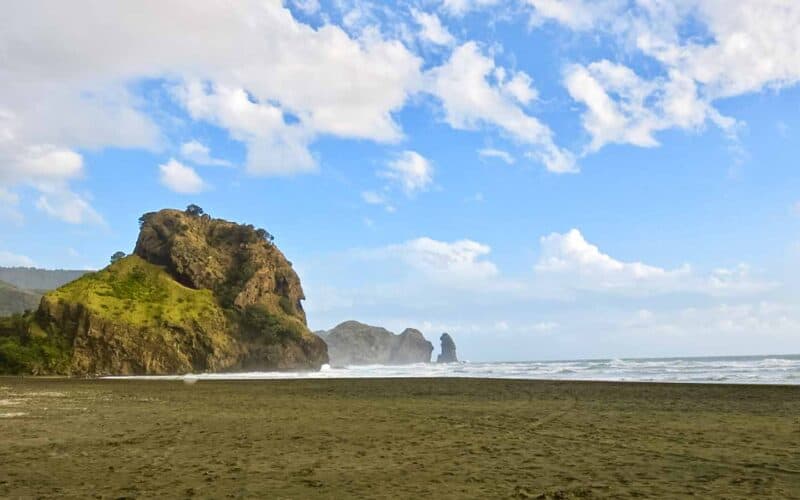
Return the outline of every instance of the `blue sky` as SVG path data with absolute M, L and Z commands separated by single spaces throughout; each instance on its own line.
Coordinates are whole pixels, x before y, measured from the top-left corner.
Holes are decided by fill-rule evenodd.
M 796 286 L 800 256 L 800 141 L 800 5 L 790 0 L 721 1 L 585 0 L 250 1 L 237 3 L 170 1 L 151 13 L 134 2 L 87 2 L 80 8 L 60 2 L 32 1 L 0 17 L 0 265 L 76 268 L 101 268 L 115 250 L 132 250 L 142 212 L 197 203 L 213 215 L 268 228 L 297 269 L 305 286 L 310 327 L 320 330 L 352 318 L 398 330 L 417 326 L 431 338 L 450 331 L 465 359 L 532 359 L 800 352 L 800 299 Z

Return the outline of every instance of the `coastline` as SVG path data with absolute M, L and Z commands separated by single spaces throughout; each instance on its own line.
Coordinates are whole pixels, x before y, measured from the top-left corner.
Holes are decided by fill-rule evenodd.
M 0 377 L 0 414 L 15 414 L 0 419 L 4 445 L 0 451 L 0 497 L 133 497 L 158 495 L 174 497 L 265 496 L 291 498 L 390 497 L 434 496 L 440 498 L 525 497 L 556 498 L 724 496 L 730 498 L 800 496 L 800 419 L 800 387 L 775 385 L 687 384 L 510 380 L 468 378 L 252 380 L 228 381 L 201 380 L 191 385 L 178 381 L 32 378 Z

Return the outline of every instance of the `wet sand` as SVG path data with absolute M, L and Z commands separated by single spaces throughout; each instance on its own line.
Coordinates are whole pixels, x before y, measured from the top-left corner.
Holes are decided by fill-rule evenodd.
M 388 379 L 252 381 L 201 381 L 193 385 L 172 381 L 85 380 L 0 378 L 0 497 L 93 498 L 422 498 L 604 498 L 655 497 L 800 498 L 800 387 L 442 379 Z

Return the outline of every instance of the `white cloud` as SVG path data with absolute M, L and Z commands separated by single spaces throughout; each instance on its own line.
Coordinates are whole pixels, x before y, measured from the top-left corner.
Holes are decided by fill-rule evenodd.
M 433 173 L 434 169 L 429 160 L 416 152 L 412 151 L 404 151 L 395 158 L 387 163 L 387 168 L 382 171 L 380 175 L 397 183 L 408 196 L 418 192 L 427 190 L 433 182 Z
M 192 140 L 182 144 L 180 148 L 181 156 L 187 160 L 199 165 L 216 166 L 232 166 L 231 162 L 225 160 L 212 157 L 210 153 L 210 149 L 205 145 L 196 140 Z
M 556 290 L 560 288 L 629 294 L 697 293 L 712 296 L 725 296 L 755 294 L 773 288 L 776 284 L 753 279 L 748 266 L 742 264 L 733 269 L 719 268 L 704 276 L 694 272 L 688 264 L 671 270 L 639 262 L 622 261 L 602 252 L 597 246 L 589 243 L 576 228 L 565 233 L 553 233 L 540 239 L 541 255 L 534 268 L 538 278 L 547 280 L 539 284 Z
M 568 69 L 565 82 L 573 98 L 587 106 L 582 123 L 593 138 L 588 150 L 593 152 L 608 143 L 626 143 L 642 146 L 658 145 L 653 133 L 672 128 L 695 130 L 709 121 L 720 127 L 730 136 L 734 136 L 736 121 L 720 114 L 713 104 L 715 100 L 770 88 L 777 89 L 793 85 L 800 81 L 800 33 L 796 28 L 800 20 L 800 3 L 782 0 L 745 0 L 733 3 L 720 0 L 684 0 L 677 2 L 638 0 L 632 3 L 617 1 L 588 2 L 581 0 L 528 0 L 534 7 L 534 17 L 551 19 L 575 30 L 597 29 L 612 34 L 626 49 L 637 50 L 661 64 L 661 76 L 645 81 L 620 64 L 600 61 L 587 65 L 573 65 Z
M 309 15 L 317 13 L 320 9 L 320 5 L 318 0 L 292 0 L 292 4 L 294 5 L 303 12 Z
M 100 214 L 96 212 L 87 199 L 80 195 L 69 191 L 57 190 L 40 195 L 36 203 L 36 208 L 50 216 L 71 224 L 81 224 L 86 223 L 103 224 L 104 220 Z
M 414 20 L 420 27 L 420 38 L 425 41 L 437 45 L 449 46 L 455 43 L 455 39 L 445 26 L 443 26 L 440 19 L 436 14 L 423 12 L 413 8 L 411 12 Z
M 599 22 L 609 21 L 618 10 L 626 5 L 626 0 L 526 0 L 534 8 L 533 21 L 535 25 L 546 20 L 552 20 L 577 30 L 589 29 Z
M 248 147 L 247 168 L 250 173 L 281 174 L 313 171 L 315 162 L 308 147 L 321 134 L 386 142 L 398 141 L 404 135 L 392 115 L 419 86 L 421 60 L 398 41 L 384 39 L 373 29 L 355 38 L 331 23 L 315 28 L 297 21 L 279 0 L 246 0 L 233 5 L 217 2 L 197 4 L 188 0 L 161 1 L 158 10 L 142 10 L 135 1 L 66 3 L 36 0 L 18 5 L 0 7 L 0 50 L 5 56 L 0 67 L 0 184 L 5 190 L 20 184 L 39 185 L 24 163 L 31 152 L 47 150 L 78 154 L 78 150 L 110 147 L 159 149 L 165 142 L 158 125 L 144 110 L 150 103 L 132 94 L 130 87 L 146 79 L 166 79 L 187 86 L 202 81 L 200 100 L 232 99 L 209 106 L 205 113 L 189 110 L 193 117 L 227 128 Z M 297 8 L 310 14 L 318 11 L 316 0 L 296 1 Z M 261 129 L 263 115 L 272 113 L 280 116 L 265 130 Z M 35 172 L 41 175 L 57 174 L 34 161 Z M 69 192 L 70 171 L 65 169 L 61 189 Z M 291 126 L 282 118 L 289 114 L 296 120 Z M 249 104 L 236 98 L 247 94 Z
M 177 89 L 175 93 L 193 118 L 209 121 L 229 130 L 232 136 L 248 145 L 246 168 L 251 174 L 266 175 L 286 175 L 316 170 L 316 163 L 307 146 L 312 138 L 309 131 L 298 125 L 290 125 L 285 122 L 282 109 L 269 103 L 263 104 L 254 102 L 245 89 L 229 87 L 222 85 L 208 85 L 194 80 Z
M 686 268 L 671 271 L 637 262 L 623 262 L 615 259 L 601 252 L 598 247 L 589 243 L 577 229 L 573 229 L 564 234 L 554 233 L 541 238 L 541 257 L 535 268 L 538 273 L 573 273 L 582 278 L 587 278 L 602 288 L 612 288 L 630 285 L 637 282 L 674 277 L 687 274 L 690 270 Z
M 442 8 L 447 13 L 454 16 L 462 16 L 470 11 L 491 6 L 498 4 L 501 0 L 442 0 Z
M 475 42 L 468 42 L 455 49 L 447 63 L 428 72 L 430 91 L 440 99 L 444 108 L 446 122 L 455 129 L 473 130 L 482 125 L 492 125 L 498 127 L 516 140 L 534 148 L 531 154 L 545 165 L 549 171 L 560 173 L 576 172 L 577 168 L 571 154 L 558 148 L 554 143 L 551 130 L 534 117 L 526 113 L 520 106 L 522 100 L 533 98 L 535 91 L 530 88 L 530 77 L 519 72 L 510 80 L 504 80 L 506 72 L 497 67 L 492 59 L 482 54 Z M 490 76 L 501 79 L 495 86 L 488 80 Z M 528 88 L 528 93 L 523 92 L 522 87 Z
M 784 0 L 742 0 L 733 4 L 720 0 L 694 0 L 681 12 L 685 18 L 692 15 L 706 26 L 712 41 L 704 44 L 691 39 L 676 41 L 676 34 L 680 27 L 675 19 L 662 17 L 659 9 L 653 7 L 651 23 L 671 21 L 670 25 L 662 30 L 670 33 L 671 39 L 657 38 L 645 31 L 637 41 L 639 47 L 662 60 L 666 64 L 676 68 L 705 87 L 713 98 L 731 96 L 760 90 L 767 85 L 779 88 L 797 83 L 800 79 L 800 32 L 796 29 L 800 22 L 800 6 L 797 2 Z
M 475 241 L 466 239 L 452 242 L 446 242 L 424 237 L 408 241 L 401 244 L 388 246 L 372 253 L 381 256 L 395 258 L 401 260 L 408 266 L 418 271 L 440 283 L 456 286 L 470 286 L 494 277 L 498 274 L 498 270 L 493 262 L 483 259 L 492 251 L 489 246 Z
M 159 166 L 160 174 L 160 182 L 172 191 L 183 194 L 193 194 L 201 192 L 207 188 L 206 184 L 194 169 L 181 163 L 174 159 L 170 159 L 167 163 Z
M 12 253 L 7 251 L 0 250 L 0 266 L 13 267 L 33 267 L 35 264 L 33 260 L 26 256 Z
M 19 165 L 34 182 L 56 183 L 61 182 L 81 176 L 83 172 L 83 159 L 81 155 L 73 151 L 40 146 L 32 146 L 19 159 Z
M 709 119 L 724 129 L 730 130 L 735 121 L 721 115 L 698 96 L 696 85 L 693 81 L 676 72 L 670 73 L 669 78 L 647 81 L 642 79 L 626 66 L 603 60 L 586 66 L 574 65 L 567 69 L 565 79 L 567 89 L 573 99 L 586 105 L 587 111 L 582 115 L 583 126 L 593 138 L 587 150 L 595 151 L 609 143 L 633 144 L 642 147 L 651 147 L 659 144 L 652 134 L 658 131 L 672 128 L 697 129 Z
M 483 148 L 478 151 L 478 153 L 481 157 L 488 158 L 497 158 L 510 165 L 515 163 L 515 159 L 509 152 L 502 150 L 491 148 Z

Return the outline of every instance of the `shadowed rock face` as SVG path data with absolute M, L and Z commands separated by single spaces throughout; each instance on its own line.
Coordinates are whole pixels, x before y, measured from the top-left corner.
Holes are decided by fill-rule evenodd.
M 441 352 L 437 358 L 437 363 L 454 363 L 458 362 L 455 343 L 452 338 L 448 333 L 443 333 L 440 338 L 441 344 Z
M 433 345 L 425 339 L 422 333 L 414 329 L 406 329 L 398 336 L 383 328 L 372 326 L 353 321 L 347 321 L 327 332 L 321 334 L 328 346 L 328 352 L 331 364 L 337 366 L 376 364 L 400 364 L 425 363 L 430 362 L 433 349 Z
M 140 233 L 134 254 L 118 261 L 101 271 L 89 274 L 45 295 L 37 312 L 25 319 L 27 326 L 20 336 L 20 346 L 33 345 L 14 360 L 15 371 L 40 373 L 97 374 L 168 374 L 210 371 L 317 369 L 328 361 L 326 343 L 308 330 L 301 302 L 304 298 L 300 280 L 283 254 L 254 227 L 173 210 L 163 210 L 142 216 Z M 37 348 L 37 341 L 48 349 Z

